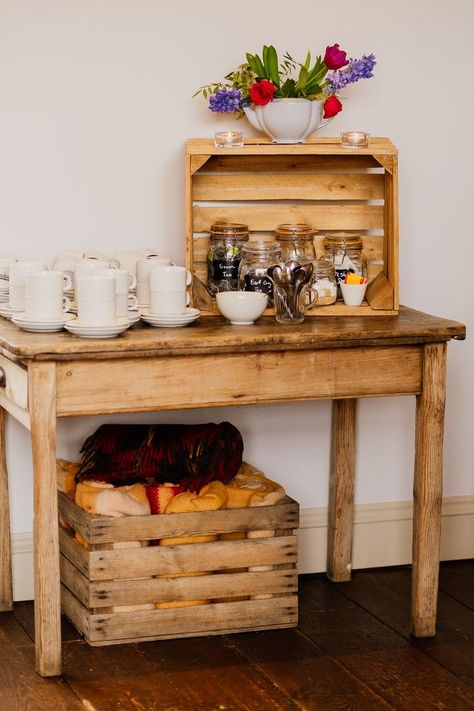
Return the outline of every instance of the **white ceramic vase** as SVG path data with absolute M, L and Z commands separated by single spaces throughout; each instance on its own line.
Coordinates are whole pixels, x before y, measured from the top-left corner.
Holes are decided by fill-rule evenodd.
M 322 102 L 318 100 L 311 101 L 303 98 L 282 98 L 275 99 L 264 106 L 250 106 L 244 107 L 245 114 L 251 125 L 256 129 L 265 133 L 276 143 L 293 144 L 306 142 L 307 138 L 319 128 L 327 124 L 332 119 L 322 120 Z

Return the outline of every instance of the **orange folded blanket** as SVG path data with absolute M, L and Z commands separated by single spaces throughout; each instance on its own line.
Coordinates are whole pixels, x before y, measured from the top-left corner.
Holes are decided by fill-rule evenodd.
M 150 505 L 146 493 L 145 485 L 137 484 L 130 486 L 114 487 L 103 482 L 85 481 L 77 484 L 75 495 L 75 503 L 90 514 L 110 516 L 114 517 L 148 515 L 150 514 Z

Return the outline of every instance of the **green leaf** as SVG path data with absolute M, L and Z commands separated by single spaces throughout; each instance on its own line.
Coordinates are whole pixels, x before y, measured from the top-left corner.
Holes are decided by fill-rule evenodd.
M 284 83 L 281 88 L 280 93 L 283 98 L 294 98 L 296 94 L 295 93 L 295 89 L 296 83 L 294 79 L 288 78 Z
M 299 91 L 304 92 L 306 87 L 308 75 L 308 71 L 306 67 L 303 65 L 301 65 L 298 81 L 296 85 L 296 90 Z
M 308 51 L 305 62 L 304 67 L 309 71 L 310 64 L 311 60 L 311 55 L 310 51 Z
M 254 55 L 248 55 L 253 59 L 253 64 L 249 61 L 251 67 L 259 79 L 263 79 L 267 78 L 265 68 L 263 63 L 259 56 L 256 54 Z
M 266 66 L 269 78 L 275 86 L 279 89 L 280 87 L 280 80 L 278 64 L 278 57 L 276 49 L 272 46 L 266 48 Z

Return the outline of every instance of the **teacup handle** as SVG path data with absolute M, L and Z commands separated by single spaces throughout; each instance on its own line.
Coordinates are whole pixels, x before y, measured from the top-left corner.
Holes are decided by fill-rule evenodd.
M 192 275 L 190 271 L 188 270 L 186 270 L 186 286 L 188 286 L 191 284 L 192 280 Z
M 66 290 L 71 290 L 72 288 L 72 280 L 70 275 L 64 272 L 63 273 L 63 277 L 64 281 L 63 288 Z
M 131 272 L 128 273 L 129 279 L 129 289 L 135 289 L 137 284 L 137 278 L 135 273 Z
M 129 294 L 128 297 L 128 308 L 131 309 L 136 309 L 138 304 L 137 296 L 133 294 Z
M 65 312 L 69 311 L 70 307 L 71 307 L 71 303 L 70 299 L 66 296 L 63 296 L 63 311 Z

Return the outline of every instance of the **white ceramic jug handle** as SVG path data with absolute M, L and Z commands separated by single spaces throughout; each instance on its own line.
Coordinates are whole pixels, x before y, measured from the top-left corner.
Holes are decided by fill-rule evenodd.
M 332 116 L 327 119 L 324 120 L 319 124 L 318 129 L 323 127 L 329 124 L 335 117 L 336 116 Z

